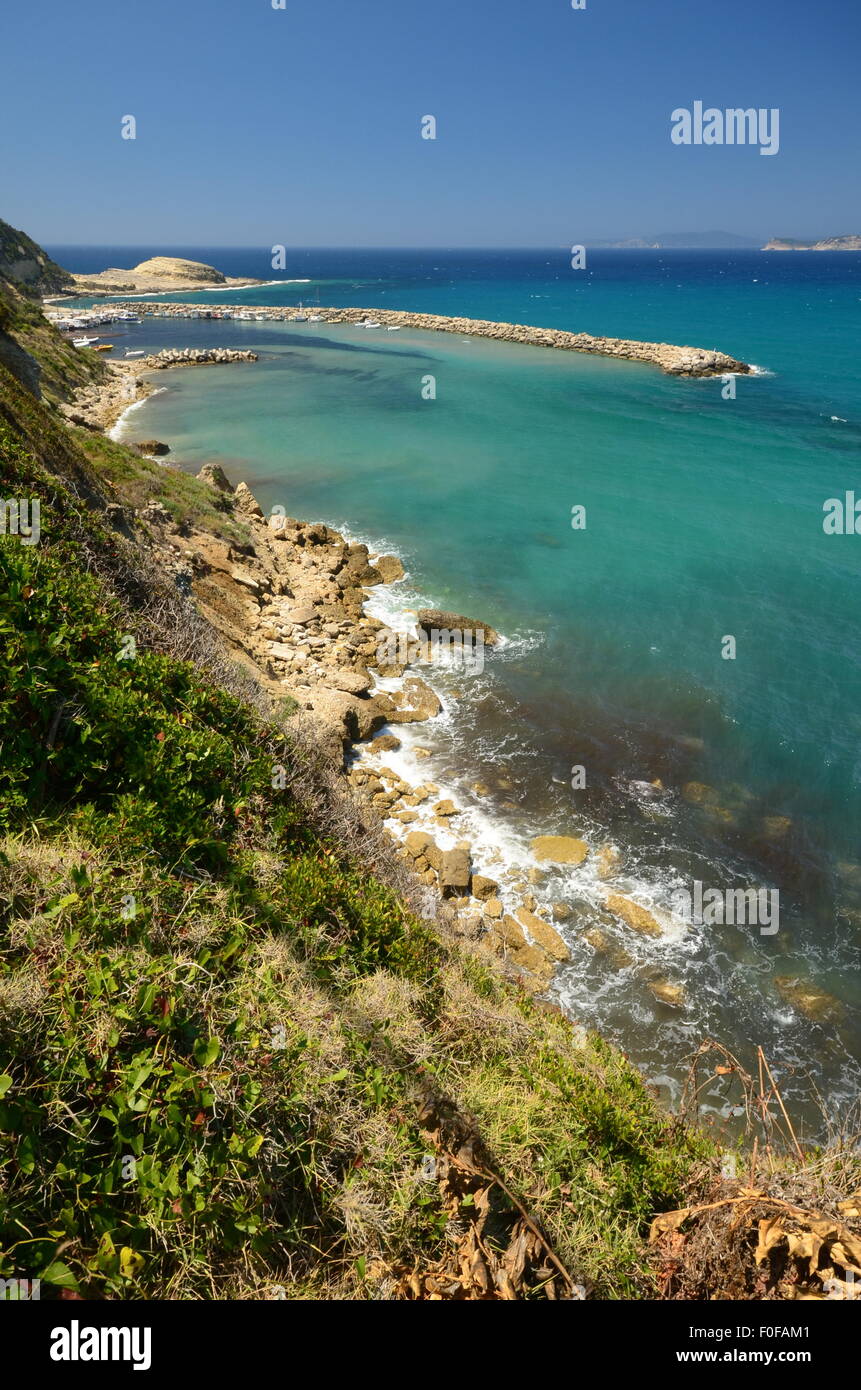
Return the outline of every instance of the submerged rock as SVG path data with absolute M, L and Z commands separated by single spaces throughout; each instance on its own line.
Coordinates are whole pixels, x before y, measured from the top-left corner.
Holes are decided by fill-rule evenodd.
M 773 980 L 782 998 L 800 1013 L 812 1021 L 821 1024 L 832 1024 L 840 1020 L 843 1015 L 843 1005 L 838 1000 L 816 985 L 800 977 L 786 976 L 778 976 Z

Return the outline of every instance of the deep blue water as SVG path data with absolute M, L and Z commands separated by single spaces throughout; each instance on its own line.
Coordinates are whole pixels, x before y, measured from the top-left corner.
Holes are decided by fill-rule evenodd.
M 861 254 L 737 252 L 592 252 L 585 271 L 573 272 L 566 248 L 536 252 L 291 251 L 284 274 L 298 283 L 173 298 L 204 303 L 362 305 L 487 318 L 722 349 L 758 365 L 763 374 L 738 380 L 735 400 L 723 400 L 720 381 L 683 382 L 636 364 L 417 332 L 376 334 L 322 325 L 148 320 L 128 332 L 135 346 L 243 344 L 262 353 L 256 367 L 170 374 L 166 391 L 128 418 L 130 435 L 162 437 L 189 468 L 216 458 L 269 504 L 332 522 L 398 550 L 409 562 L 409 583 L 387 600 L 397 609 L 426 599 L 489 620 L 513 640 L 480 680 L 447 686 L 447 717 L 415 738 L 434 747 L 433 773 L 467 808 L 472 842 L 526 867 L 529 835 L 549 830 L 612 841 L 624 852 L 620 888 L 659 906 L 692 875 L 713 886 L 767 884 L 781 891 L 781 930 L 772 938 L 732 928 L 702 928 L 655 943 L 634 938 L 605 917 L 592 865 L 550 879 L 545 892 L 574 903 L 632 951 L 636 964 L 619 973 L 570 931 L 573 960 L 558 986 L 569 1008 L 617 1038 L 656 1076 L 676 1084 L 680 1058 L 710 1032 L 749 1058 L 758 1042 L 800 1098 L 809 1069 L 835 1105 L 856 1091 L 860 1048 L 858 952 L 861 929 L 861 626 L 858 619 L 861 535 L 825 535 L 822 503 L 861 485 L 861 370 L 857 348 L 861 290 Z M 839 1000 L 837 1021 L 815 1024 L 788 1005 L 774 978 L 801 975 Z M 214 264 L 225 273 L 270 278 L 268 251 L 157 248 Z M 80 272 L 135 263 L 155 250 L 49 248 L 60 263 Z M 685 1014 L 658 1005 L 644 987 L 645 972 L 657 969 L 687 989 Z M 708 784 L 710 803 L 696 808 L 680 792 L 690 781 Z M 587 789 L 573 793 L 568 772 L 575 763 L 587 767 Z M 419 385 L 429 372 L 437 379 L 437 400 L 423 401 Z M 587 507 L 587 529 L 571 531 L 574 504 Z M 737 639 L 736 660 L 721 658 L 725 636 Z M 477 777 L 491 788 L 490 799 L 469 791 Z

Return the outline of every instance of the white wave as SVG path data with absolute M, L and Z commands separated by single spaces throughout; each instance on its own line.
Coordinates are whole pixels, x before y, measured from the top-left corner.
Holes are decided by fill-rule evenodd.
M 154 396 L 167 390 L 167 387 L 158 387 L 148 395 L 132 403 L 125 408 L 107 434 L 108 438 L 116 442 L 121 442 L 127 432 L 127 419 L 130 414 L 141 407 Z

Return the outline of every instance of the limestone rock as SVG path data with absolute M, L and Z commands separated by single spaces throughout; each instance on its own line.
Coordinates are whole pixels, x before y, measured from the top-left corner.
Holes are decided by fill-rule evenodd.
M 417 616 L 417 623 L 420 629 L 426 632 L 449 630 L 483 632 L 485 645 L 495 646 L 499 641 L 499 635 L 492 627 L 480 620 L 471 619 L 448 611 L 432 609 L 419 609 Z
M 405 680 L 402 689 L 391 695 L 392 708 L 389 718 L 392 723 L 400 723 L 421 722 L 436 716 L 440 713 L 442 706 L 441 702 L 435 693 L 424 681 L 417 677 L 410 677 Z
M 470 877 L 470 854 L 468 848 L 459 846 L 442 852 L 439 873 L 440 883 L 443 888 L 449 888 L 464 892 L 469 887 Z
M 540 836 L 531 841 L 531 851 L 540 862 L 579 865 L 585 860 L 589 852 L 589 846 L 582 840 L 574 837 L 562 836 Z
M 661 925 L 655 916 L 648 910 L 633 900 L 621 894 L 611 892 L 606 899 L 606 907 L 628 925 L 638 932 L 655 937 L 661 936 L 663 932 Z
M 570 951 L 558 932 L 532 912 L 522 907 L 517 914 L 517 921 L 524 926 L 535 943 L 555 961 L 564 961 L 570 959 Z
M 400 559 L 392 554 L 375 557 L 374 566 L 381 576 L 384 583 L 392 583 L 404 577 L 404 568 Z
M 471 889 L 473 896 L 480 900 L 484 900 L 493 899 L 498 892 L 499 886 L 497 882 L 490 878 L 477 874 L 472 877 Z
M 646 984 L 650 991 L 658 1001 L 675 1008 L 683 1007 L 685 1001 L 684 992 L 681 986 L 673 983 L 661 976 L 647 979 Z
M 236 508 L 245 515 L 262 519 L 263 515 L 262 509 L 246 483 L 242 481 L 237 486 L 234 492 L 234 500 Z
M 393 735 L 388 734 L 379 735 L 368 745 L 371 750 L 375 752 L 396 751 L 401 748 L 401 740 Z
M 228 493 L 234 492 L 233 486 L 229 481 L 220 465 L 205 464 L 198 472 L 197 479 L 221 492 Z

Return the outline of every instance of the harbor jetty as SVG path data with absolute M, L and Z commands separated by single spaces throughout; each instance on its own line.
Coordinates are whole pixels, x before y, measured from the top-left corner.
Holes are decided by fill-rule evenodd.
M 590 354 L 648 363 L 671 375 L 686 377 L 705 377 L 729 374 L 751 374 L 752 366 L 719 350 L 605 337 L 519 324 L 382 309 L 314 307 L 313 312 L 297 307 L 258 307 L 243 309 L 233 305 L 200 306 L 167 302 L 152 302 L 136 310 L 145 317 L 271 321 L 353 325 L 364 330 L 419 329 Z M 100 314 L 123 314 L 129 310 L 126 303 L 100 305 Z

